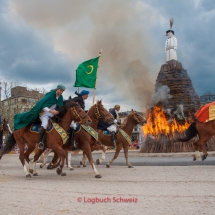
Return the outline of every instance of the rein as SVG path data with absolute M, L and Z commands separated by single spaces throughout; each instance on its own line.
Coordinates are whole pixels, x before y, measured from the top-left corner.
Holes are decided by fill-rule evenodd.
M 75 108 L 76 107 L 73 107 L 69 109 L 71 110 L 70 113 L 70 119 L 71 117 L 71 113 L 72 111 L 72 115 L 73 115 L 76 120 L 77 118 L 78 123 L 81 124 L 82 124 L 84 118 L 85 119 L 88 115 L 89 114 L 85 114 L 85 116 L 81 117 L 83 116 L 80 116 Z M 59 121 L 66 122 L 71 120 L 63 120 L 63 118 L 56 115 L 56 118 L 59 120 L 58 123 Z

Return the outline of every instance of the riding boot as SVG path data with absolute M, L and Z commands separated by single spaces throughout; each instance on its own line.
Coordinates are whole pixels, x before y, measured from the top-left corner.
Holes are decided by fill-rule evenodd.
M 44 146 L 42 140 L 43 142 L 43 138 L 45 131 L 45 130 L 42 126 L 39 131 L 39 140 L 38 149 L 43 150 Z
M 114 147 L 116 147 L 116 141 L 115 136 L 116 132 L 112 131 L 114 132 L 111 132 L 111 139 Z

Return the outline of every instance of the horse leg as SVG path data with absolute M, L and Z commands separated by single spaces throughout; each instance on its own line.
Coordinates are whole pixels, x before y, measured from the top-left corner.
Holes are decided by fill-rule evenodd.
M 65 159 L 67 154 L 66 153 L 60 146 L 55 146 L 57 147 L 53 148 L 53 151 L 55 151 L 57 155 L 61 160 L 60 159 L 60 164 L 56 171 L 58 175 L 65 176 L 67 175 L 65 174 L 67 173 L 63 172 L 64 162 Z
M 19 145 L 20 153 L 19 158 L 23 166 L 24 170 L 24 171 L 26 178 L 31 178 L 31 176 L 30 172 L 29 172 L 27 167 L 25 163 L 24 148 L 24 143 L 22 148 L 21 146 L 20 148 L 20 144 L 17 145 Z
M 68 158 L 67 156 L 68 162 L 68 167 L 70 170 L 74 170 L 74 169 L 71 165 L 71 159 L 72 155 L 71 157 L 71 152 L 68 152 Z
M 55 151 L 54 154 L 54 155 L 52 160 L 47 167 L 47 169 L 53 169 L 57 167 L 58 167 L 59 163 L 58 160 L 59 158 L 57 154 L 56 153 Z
M 194 143 L 194 147 L 195 153 L 193 157 L 193 161 L 197 160 L 200 156 L 199 148 L 199 144 L 198 146 L 199 139 L 198 141 Z
M 19 148 L 20 154 L 19 153 L 19 158 L 23 166 L 24 170 L 24 171 L 26 178 L 31 178 L 31 176 L 30 172 L 29 172 L 27 167 L 25 163 L 24 146 L 25 148 L 25 140 L 21 137 L 20 132 L 16 132 L 15 134 L 14 132 L 14 137 L 16 141 Z
M 124 147 L 123 147 L 125 159 L 126 159 L 126 163 L 128 166 L 128 168 L 133 168 L 133 166 L 129 163 L 128 158 L 128 145 Z
M 204 147 L 204 145 L 212 136 L 213 135 L 209 136 L 205 136 L 203 139 L 202 137 L 200 143 L 199 141 L 199 146 L 200 150 L 204 153 L 203 154 L 201 157 L 203 162 L 206 158 L 207 158 L 208 154 Z
M 86 159 L 87 159 L 85 151 L 83 151 L 83 155 L 82 160 L 80 163 L 82 165 L 84 166 L 82 167 L 86 167 Z M 91 152 L 92 152 L 92 151 L 91 150 Z
M 100 178 L 102 177 L 97 170 L 95 166 L 94 161 L 92 155 L 91 149 L 89 144 L 88 142 L 84 144 L 83 147 L 85 153 L 89 161 L 89 162 L 91 165 L 95 174 L 95 178 Z
M 102 157 L 96 160 L 96 164 L 98 165 L 102 163 L 105 159 L 106 148 L 102 145 L 103 146 L 100 146 L 101 151 L 102 149 Z
M 117 158 L 120 151 L 122 147 L 122 144 L 118 144 L 116 147 L 116 150 L 114 156 L 106 165 L 107 168 L 109 168 L 112 162 Z
M 34 157 L 32 161 L 29 162 L 31 163 L 29 163 L 32 169 L 31 171 L 32 171 L 33 176 L 38 176 L 38 173 L 36 171 L 36 164 L 38 160 L 45 150 L 45 149 L 41 150 L 38 150 L 36 154 L 35 153 Z
M 40 164 L 40 168 L 44 168 L 42 167 L 46 166 L 47 159 L 48 155 L 52 152 L 52 149 L 50 149 L 46 150 L 43 154 L 43 160 L 42 158 L 43 161 L 41 165 Z

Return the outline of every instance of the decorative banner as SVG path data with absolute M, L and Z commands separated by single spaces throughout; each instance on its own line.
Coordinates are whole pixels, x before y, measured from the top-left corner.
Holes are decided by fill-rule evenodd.
M 132 143 L 131 138 L 125 131 L 120 128 L 119 129 L 120 132 L 127 141 L 130 145 Z
M 51 121 L 53 125 L 53 126 L 58 133 L 61 137 L 63 141 L 63 144 L 65 144 L 68 139 L 68 136 L 66 131 L 56 123 L 52 121 Z
M 98 134 L 93 128 L 89 126 L 81 125 L 81 127 L 89 133 L 94 139 L 98 141 Z

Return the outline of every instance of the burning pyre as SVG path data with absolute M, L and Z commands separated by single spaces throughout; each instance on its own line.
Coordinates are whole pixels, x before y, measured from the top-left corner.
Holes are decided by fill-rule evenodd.
M 192 143 L 185 144 L 183 143 L 176 143 L 175 144 L 174 139 L 180 136 L 189 126 L 193 121 L 192 117 L 191 116 L 187 119 L 183 118 L 178 119 L 176 114 L 171 114 L 169 110 L 165 110 L 160 106 L 156 106 L 150 109 L 147 120 L 147 123 L 142 127 L 145 140 L 145 144 L 142 150 L 144 152 L 171 152 L 188 151 L 192 151 L 193 149 Z
M 160 134 L 162 134 L 168 136 L 174 136 L 175 133 L 181 133 L 188 128 L 191 122 L 186 119 L 183 120 L 183 124 L 179 123 L 176 119 L 174 116 L 174 118 L 168 117 L 164 110 L 163 111 L 162 107 L 156 106 L 150 111 L 147 121 L 147 124 L 143 126 L 143 132 L 145 136 L 150 135 L 157 139 L 158 139 Z

